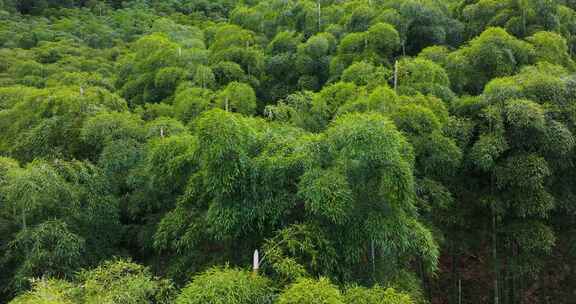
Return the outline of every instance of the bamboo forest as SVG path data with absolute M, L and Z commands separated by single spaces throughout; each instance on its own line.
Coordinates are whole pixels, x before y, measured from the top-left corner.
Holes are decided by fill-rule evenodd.
M 17 304 L 576 304 L 576 0 L 0 0 L 0 303 Z

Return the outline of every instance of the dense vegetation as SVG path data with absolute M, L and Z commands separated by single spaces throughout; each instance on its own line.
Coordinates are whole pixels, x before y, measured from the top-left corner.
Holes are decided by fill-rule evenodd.
M 565 303 L 574 302 L 576 286 L 576 94 L 576 0 L 235 0 L 0 0 L 0 302 L 13 304 L 150 303 L 278 304 Z M 258 248 L 262 264 L 258 273 L 251 273 L 253 253 Z

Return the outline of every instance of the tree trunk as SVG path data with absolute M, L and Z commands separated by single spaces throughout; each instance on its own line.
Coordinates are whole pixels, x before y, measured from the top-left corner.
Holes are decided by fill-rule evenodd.
M 499 269 L 497 249 L 497 245 L 496 216 L 495 207 L 492 207 L 492 246 L 493 264 L 494 270 L 493 268 L 494 276 L 493 282 L 494 292 L 494 304 L 500 304 L 499 293 L 499 282 L 498 278 L 499 274 Z
M 397 92 L 398 80 L 398 62 L 396 59 L 394 67 L 394 78 L 393 82 L 394 87 L 394 91 Z
M 451 250 L 451 255 L 452 265 L 451 269 L 452 287 L 452 292 L 450 293 L 450 297 L 449 302 L 452 303 L 457 303 L 458 291 L 458 279 L 456 269 L 457 271 L 456 262 L 456 257 L 454 247 L 452 243 Z

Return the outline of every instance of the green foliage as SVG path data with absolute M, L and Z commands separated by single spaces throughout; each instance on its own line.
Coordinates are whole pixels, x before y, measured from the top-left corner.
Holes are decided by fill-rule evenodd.
M 202 49 L 191 48 L 185 49 L 177 43 L 172 41 L 164 35 L 160 34 L 153 34 L 142 38 L 135 42 L 135 48 L 137 52 L 133 54 L 127 54 L 122 60 L 122 68 L 116 84 L 120 89 L 121 95 L 129 101 L 130 105 L 138 105 L 150 102 L 158 102 L 172 96 L 177 86 L 180 82 L 188 77 L 188 73 L 187 69 L 193 68 L 200 64 L 207 63 L 207 59 Z M 195 78 L 202 82 L 208 83 L 210 77 L 200 73 L 201 78 Z
M 61 221 L 51 221 L 49 220 L 29 229 L 25 228 L 15 236 L 15 238 L 9 245 L 8 256 L 23 256 L 22 266 L 18 269 L 15 275 L 21 279 L 43 275 L 50 277 L 70 277 L 73 273 L 82 263 L 81 258 L 85 249 L 85 240 L 69 231 L 67 224 Z M 23 284 L 23 282 L 18 282 L 15 284 Z
M 142 127 L 144 123 L 138 116 L 128 112 L 112 112 L 110 113 L 101 113 L 87 120 L 84 124 L 81 130 L 81 138 L 86 145 L 91 148 L 90 155 L 94 160 L 101 157 L 100 153 L 107 149 L 111 149 L 111 143 L 124 144 L 128 141 L 133 140 L 138 141 L 144 138 L 146 133 Z
M 392 288 L 387 288 L 385 289 L 377 285 L 371 288 L 357 287 L 352 287 L 347 289 L 345 293 L 345 303 L 354 304 L 410 304 L 415 302 L 408 295 L 398 292 Z
M 288 287 L 280 295 L 277 302 L 279 304 L 308 304 L 316 303 L 337 304 L 341 304 L 345 303 L 343 297 L 338 289 L 326 278 L 320 278 L 319 280 L 307 279 L 302 279 Z
M 268 280 L 264 277 L 241 270 L 226 268 L 212 268 L 194 277 L 191 283 L 184 287 L 181 294 L 177 297 L 175 303 L 180 304 L 195 304 L 199 303 L 222 304 L 245 304 L 252 303 L 256 304 L 265 303 L 271 303 L 273 295 L 273 291 Z
M 557 64 L 565 67 L 568 69 L 572 70 L 576 67 L 568 51 L 567 41 L 561 35 L 551 32 L 538 32 L 527 38 L 527 41 L 534 45 L 537 59 L 539 61 L 546 61 L 550 63 Z
M 444 86 L 448 86 L 450 85 L 448 77 L 441 67 L 433 63 L 433 62 L 417 58 L 416 59 L 410 60 L 405 59 L 399 62 L 398 72 L 400 81 L 404 85 L 411 87 L 421 83 L 430 84 L 436 84 Z
M 345 188 L 341 189 L 346 197 L 351 196 L 352 207 L 337 205 L 337 209 L 343 210 L 328 216 L 343 224 L 335 236 L 337 244 L 346 252 L 345 261 L 355 263 L 360 261 L 363 251 L 356 244 L 364 242 L 374 242 L 383 258 L 391 258 L 388 253 L 402 251 L 405 257 L 415 254 L 422 254 L 429 264 L 427 266 L 433 269 L 437 258 L 437 247 L 428 231 L 415 218 L 413 199 L 413 179 L 412 172 L 413 156 L 411 147 L 388 119 L 377 114 L 351 114 L 337 118 L 326 131 L 325 136 L 318 144 L 325 145 L 325 152 L 320 152 L 314 157 L 306 174 L 319 170 L 327 170 L 344 175 L 344 180 L 351 185 L 347 194 Z M 324 192 L 317 188 L 321 183 L 323 174 L 314 174 L 318 177 L 314 183 L 302 183 L 311 179 L 302 179 L 300 187 L 307 193 L 316 194 L 308 198 L 322 199 L 324 205 L 329 203 L 325 200 L 331 196 L 319 195 Z M 409 231 L 411 236 L 407 239 L 403 234 Z M 366 198 L 366 193 L 378 194 Z M 318 203 L 310 201 L 311 206 Z M 393 230 L 394 234 L 384 232 Z
M 186 88 L 179 91 L 176 95 L 174 102 L 174 109 L 176 118 L 185 123 L 191 122 L 203 112 L 213 108 L 212 98 L 213 100 L 213 92 L 207 89 L 195 88 Z
M 87 88 L 59 87 L 50 89 L 36 89 L 28 88 L 16 96 L 9 94 L 10 90 L 6 91 L 6 109 L 0 115 L 0 123 L 5 131 L 0 135 L 0 149 L 5 153 L 10 153 L 19 159 L 29 161 L 35 158 L 71 158 L 75 156 L 81 156 L 84 152 L 80 142 L 80 136 L 79 131 L 84 120 L 102 111 L 121 111 L 127 109 L 124 101 L 115 95 L 101 88 Z
M 380 85 L 385 84 L 387 80 L 390 76 L 390 71 L 382 66 L 376 67 L 369 63 L 363 62 L 354 63 L 344 70 L 341 77 L 342 81 L 348 82 L 352 82 L 359 86 L 367 85 L 370 86 L 376 86 Z
M 384 23 L 376 23 L 369 28 L 367 32 L 367 36 L 369 47 L 372 51 L 382 57 L 387 58 L 395 51 L 399 49 L 400 43 L 400 39 L 399 35 L 396 30 L 392 25 Z
M 447 73 L 440 65 L 428 60 L 420 58 L 415 58 L 413 59 L 404 59 L 398 62 L 397 71 L 397 84 L 401 92 L 404 92 L 408 95 L 412 95 L 416 92 L 433 95 L 438 97 L 450 103 L 455 97 L 450 88 L 450 81 Z
M 336 251 L 320 228 L 310 225 L 300 225 L 296 224 L 279 231 L 273 238 L 266 240 L 263 250 L 266 261 L 265 265 L 269 265 L 278 277 L 279 282 L 284 284 L 298 279 L 307 277 L 312 274 L 328 274 L 328 270 L 332 270 L 338 267 Z
M 461 299 L 505 303 L 567 301 L 574 286 L 572 232 L 575 221 L 576 78 L 573 74 L 576 43 L 576 2 L 569 0 L 357 0 L 353 1 L 119 0 L 0 0 L 0 303 L 164 303 L 175 302 L 254 303 L 456 303 Z M 259 275 L 243 271 L 257 248 L 262 255 Z M 143 265 L 116 259 L 112 256 L 132 257 Z M 186 286 L 180 293 L 171 284 Z
M 519 71 L 522 66 L 534 62 L 535 51 L 533 46 L 512 36 L 503 29 L 499 28 L 489 28 L 477 37 L 470 41 L 468 46 L 461 49 L 451 54 L 448 59 L 447 68 L 451 81 L 459 88 L 464 88 L 473 92 L 478 92 L 491 78 L 511 75 Z
M 338 56 L 333 59 L 331 63 L 331 74 L 337 76 L 344 69 L 354 62 L 361 61 L 365 61 L 380 65 L 383 64 L 389 64 L 391 55 L 400 48 L 400 38 L 398 33 L 392 25 L 384 23 L 378 23 L 373 25 L 368 29 L 364 31 L 350 33 L 343 37 L 339 43 L 337 52 Z
M 133 263 L 128 260 L 117 259 L 119 260 L 109 261 L 105 262 L 96 268 L 91 270 L 85 271 L 79 274 L 79 279 L 82 283 L 83 295 L 83 303 L 89 304 L 96 303 L 147 303 L 154 304 L 169 303 L 173 287 L 170 282 L 153 277 L 146 267 Z
M 247 115 L 254 114 L 256 107 L 256 97 L 253 89 L 248 85 L 243 83 L 233 82 L 228 84 L 224 90 L 218 95 L 216 103 L 219 107 L 228 111 L 236 112 Z
M 12 274 L 12 288 L 20 289 L 26 286 L 26 279 L 45 275 L 61 278 L 70 278 L 79 267 L 92 264 L 108 256 L 118 242 L 117 230 L 119 226 L 117 201 L 110 195 L 107 182 L 99 170 L 91 165 L 78 162 L 65 162 L 59 161 L 52 163 L 36 161 L 23 168 L 12 166 L 7 170 L 6 179 L 0 190 L 5 201 L 2 214 L 4 219 L 19 229 L 10 232 L 11 240 L 4 245 L 3 261 L 16 265 Z M 90 234 L 96 230 L 98 234 Z
M 557 29 L 559 25 L 559 10 L 560 6 L 556 2 L 550 1 L 485 1 L 474 2 L 463 2 L 460 6 L 459 10 L 463 18 L 469 22 L 466 25 L 466 33 L 471 36 L 478 34 L 487 26 L 494 25 L 505 27 L 509 31 L 520 37 L 525 37 L 537 31 L 542 30 L 553 31 Z
M 72 304 L 77 303 L 76 298 L 79 290 L 73 285 L 67 282 L 53 279 L 41 279 L 33 282 L 32 290 L 20 295 L 8 303 L 13 304 Z
M 302 198 L 306 203 L 305 205 L 308 212 L 317 216 L 325 217 L 336 224 L 341 224 L 346 221 L 351 208 L 352 200 L 352 191 L 345 177 L 339 172 L 332 170 L 317 170 L 307 172 L 302 176 L 300 184 L 302 188 L 299 193 Z

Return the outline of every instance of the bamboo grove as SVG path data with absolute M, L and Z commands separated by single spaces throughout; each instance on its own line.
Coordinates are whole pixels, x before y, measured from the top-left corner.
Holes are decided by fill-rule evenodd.
M 197 304 L 294 304 L 573 303 L 576 296 L 576 87 L 576 1 L 569 0 L 97 0 L 0 0 L 0 302 L 14 304 Z M 252 272 L 253 251 L 260 251 L 260 270 Z

